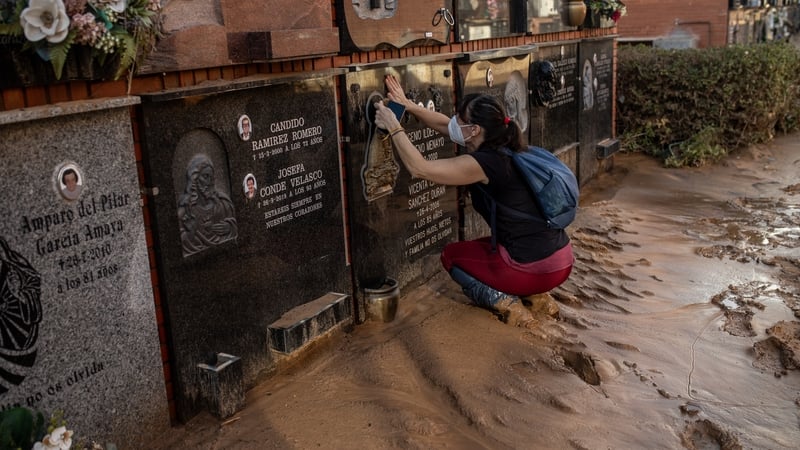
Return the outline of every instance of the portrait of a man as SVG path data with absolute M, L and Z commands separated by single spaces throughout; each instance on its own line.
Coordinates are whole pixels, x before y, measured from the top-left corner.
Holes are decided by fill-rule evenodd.
M 242 115 L 239 119 L 238 125 L 238 129 L 240 138 L 244 141 L 248 141 L 251 137 L 252 133 L 252 124 L 250 118 L 246 115 Z
M 251 173 L 246 175 L 244 180 L 243 187 L 245 196 L 248 200 L 252 200 L 255 196 L 257 188 L 257 183 L 254 175 Z

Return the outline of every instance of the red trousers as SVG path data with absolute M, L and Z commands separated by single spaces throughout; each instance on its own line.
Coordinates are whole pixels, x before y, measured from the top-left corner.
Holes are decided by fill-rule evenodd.
M 492 288 L 515 296 L 528 296 L 547 292 L 563 283 L 569 277 L 574 261 L 571 243 L 542 260 L 522 264 L 512 260 L 503 246 L 497 243 L 497 251 L 492 252 L 490 237 L 476 240 L 456 242 L 447 245 L 442 252 L 441 260 L 444 267 L 448 272 L 455 266 Z

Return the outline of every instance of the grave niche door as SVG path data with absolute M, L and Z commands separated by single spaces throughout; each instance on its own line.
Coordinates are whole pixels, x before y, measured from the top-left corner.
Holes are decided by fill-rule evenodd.
M 160 290 L 168 317 L 176 401 L 180 420 L 191 418 L 202 406 L 198 364 L 213 364 L 219 352 L 241 357 L 244 385 L 251 385 L 263 371 L 275 366 L 267 339 L 269 326 L 288 311 L 332 292 L 351 292 L 350 275 L 346 260 L 334 77 L 316 74 L 254 79 L 143 95 L 142 107 L 145 172 L 153 196 L 149 200 L 153 216 Z
M 440 55 L 433 57 L 416 58 L 353 66 L 344 79 L 342 97 L 346 105 L 344 123 L 348 173 L 348 204 L 351 232 L 352 263 L 356 288 L 357 301 L 362 301 L 363 288 L 374 289 L 380 287 L 387 277 L 395 279 L 402 290 L 417 286 L 440 270 L 439 254 L 445 245 L 457 239 L 457 217 L 456 188 L 412 178 L 397 155 L 392 143 L 374 125 L 374 103 L 387 100 L 384 78 L 388 74 L 398 78 L 408 97 L 418 104 L 449 116 L 454 114 L 452 61 L 453 55 Z M 446 137 L 407 113 L 401 121 L 410 140 L 427 159 L 452 157 L 456 146 Z
M 584 183 L 595 176 L 599 167 L 599 161 L 597 155 L 597 144 L 604 139 L 611 138 L 612 133 L 613 69 L 613 39 L 608 39 L 582 41 L 578 51 L 579 91 L 579 152 L 577 164 L 578 170 L 577 176 L 580 184 Z
M 539 48 L 535 59 L 531 64 L 529 79 L 531 95 L 531 112 L 530 143 L 557 153 L 566 147 L 575 145 L 578 140 L 578 93 L 578 42 L 573 42 Z

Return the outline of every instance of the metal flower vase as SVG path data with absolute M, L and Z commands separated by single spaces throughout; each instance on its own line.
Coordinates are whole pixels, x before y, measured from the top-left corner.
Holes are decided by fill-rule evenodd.
M 583 25 L 587 12 L 587 6 L 583 0 L 571 0 L 566 3 L 566 19 L 567 25 L 572 26 L 579 26 Z

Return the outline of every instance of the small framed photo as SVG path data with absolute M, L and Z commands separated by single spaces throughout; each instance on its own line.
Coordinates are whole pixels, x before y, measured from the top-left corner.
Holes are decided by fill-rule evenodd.
M 57 173 L 56 188 L 63 198 L 69 201 L 74 201 L 79 197 L 82 191 L 84 181 L 84 177 L 80 168 L 74 163 L 69 162 L 60 166 Z
M 255 177 L 252 173 L 248 173 L 244 178 L 243 183 L 243 191 L 245 196 L 248 200 L 252 200 L 254 198 L 257 191 L 257 182 Z
M 252 127 L 252 123 L 248 115 L 241 115 L 238 121 L 238 132 L 240 137 L 242 141 L 249 141 L 251 137 L 253 129 Z

